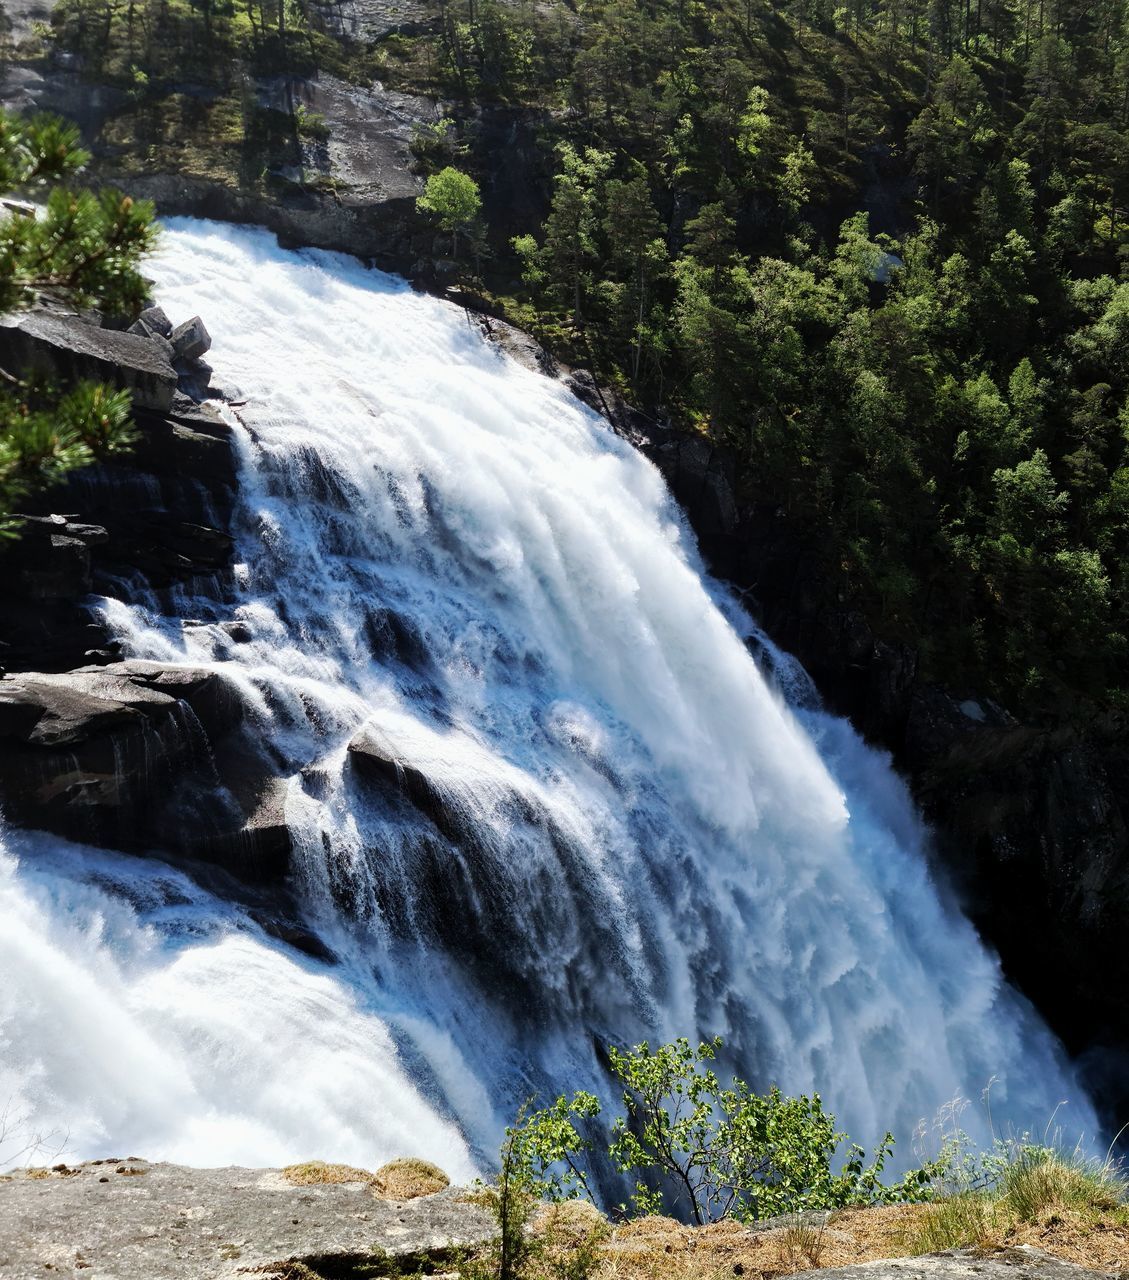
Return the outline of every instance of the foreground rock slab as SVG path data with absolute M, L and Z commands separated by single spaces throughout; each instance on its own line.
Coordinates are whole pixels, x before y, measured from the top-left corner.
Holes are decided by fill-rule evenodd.
M 0 1182 L 0 1276 L 7 1280 L 68 1276 L 96 1280 L 209 1280 L 246 1275 L 283 1259 L 364 1254 L 380 1249 L 392 1254 L 407 1254 L 481 1241 L 491 1235 L 492 1223 L 486 1212 L 467 1202 L 457 1187 L 407 1202 L 380 1200 L 362 1183 L 294 1186 L 277 1170 L 232 1168 L 198 1169 L 131 1159 L 88 1163 L 38 1177 L 20 1173 Z
M 1055 1258 L 1032 1246 L 1019 1246 L 993 1253 L 986 1253 L 976 1250 L 961 1250 L 915 1258 L 901 1258 L 805 1272 L 803 1280 L 886 1280 L 1021 1280 L 1129 1280 L 1129 1258 L 1125 1270 L 1119 1273 L 1099 1272 Z

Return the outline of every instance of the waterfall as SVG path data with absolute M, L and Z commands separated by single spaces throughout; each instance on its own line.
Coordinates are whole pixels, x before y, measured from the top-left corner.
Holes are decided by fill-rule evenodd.
M 309 923 L 340 959 L 334 966 L 289 953 L 240 912 L 163 865 L 9 833 L 2 891 L 16 929 L 0 937 L 0 1078 L 39 1129 L 67 1129 L 74 1152 L 259 1163 L 319 1156 L 367 1164 L 406 1151 L 441 1160 L 458 1177 L 489 1160 L 503 1125 L 523 1099 L 584 1087 L 610 1096 L 598 1059 L 602 1043 L 720 1034 L 729 1066 L 756 1085 L 819 1092 L 852 1136 L 869 1144 L 893 1128 L 907 1158 L 913 1128 L 956 1095 L 976 1098 L 991 1079 L 995 1122 L 1042 1127 L 1064 1098 L 1072 1128 L 1093 1131 L 1093 1117 L 1056 1044 L 928 870 L 925 833 L 888 761 L 820 707 L 805 678 L 705 573 L 688 530 L 656 470 L 559 385 L 511 363 L 456 309 L 337 254 L 283 251 L 266 232 L 178 220 L 151 269 L 167 312 L 205 316 L 219 380 L 247 400 L 235 428 L 242 469 L 235 602 L 182 598 L 172 607 L 140 592 L 101 605 L 128 655 L 217 667 L 240 685 L 286 781 L 286 817 L 295 835 L 297 894 Z M 348 743 L 364 732 L 418 787 L 374 793 L 349 760 Z M 222 624 L 235 618 L 249 640 L 236 644 Z

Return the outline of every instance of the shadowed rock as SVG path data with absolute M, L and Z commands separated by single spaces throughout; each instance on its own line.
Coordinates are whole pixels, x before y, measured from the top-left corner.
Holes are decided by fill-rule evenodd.
M 348 758 L 354 772 L 372 788 L 390 798 L 399 796 L 431 820 L 443 834 L 457 841 L 463 833 L 457 816 L 452 810 L 439 788 L 419 769 L 404 760 L 389 741 L 372 727 L 357 734 L 348 745 Z
M 244 705 L 237 687 L 214 670 L 135 660 L 81 668 L 67 673 L 23 673 L 0 680 L 0 806 L 9 820 L 87 843 L 138 851 L 159 851 L 216 862 L 244 881 L 277 883 L 288 874 L 291 843 L 284 812 L 285 784 L 274 776 L 273 764 L 250 733 L 243 731 Z
M 136 405 L 157 410 L 170 409 L 178 378 L 162 345 L 142 336 L 99 328 L 76 315 L 42 312 L 0 317 L 0 365 L 11 371 L 35 371 L 68 384 L 85 379 L 107 382 L 130 390 Z
M 196 316 L 172 329 L 168 336 L 176 358 L 186 360 L 197 360 L 207 353 L 211 346 L 211 338 L 200 317 Z

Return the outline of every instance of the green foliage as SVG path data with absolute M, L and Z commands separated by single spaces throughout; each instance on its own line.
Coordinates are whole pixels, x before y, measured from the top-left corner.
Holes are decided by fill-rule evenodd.
M 111 316 L 128 317 L 136 313 L 147 292 L 138 268 L 141 255 L 153 245 L 152 206 L 108 190 L 98 195 L 53 187 L 39 215 L 12 208 L 0 219 L 0 308 L 8 311 L 29 305 L 42 293 L 76 306 L 97 306 Z M 9 515 L 23 499 L 59 480 L 67 472 L 126 449 L 133 441 L 129 394 L 87 382 L 65 389 L 20 376 L 19 371 L 2 369 L 0 387 L 0 535 L 10 534 L 19 524 Z M 41 187 L 72 175 L 88 157 L 77 145 L 77 131 L 48 117 L 23 122 L 0 112 L 0 177 L 5 189 L 39 195 Z
M 500 1154 L 499 1170 L 493 1182 L 480 1187 L 479 1195 L 495 1219 L 497 1233 L 484 1252 L 467 1261 L 460 1271 L 469 1280 L 522 1280 L 538 1250 L 538 1243 L 529 1229 L 536 1205 L 527 1150 L 523 1147 L 521 1135 L 526 1126 L 524 1108 L 515 1126 L 508 1129 Z
M 1066 1151 L 1044 1145 L 1024 1143 L 1015 1150 L 1002 1172 L 998 1189 L 1000 1200 L 1021 1222 L 1037 1222 L 1048 1209 L 1064 1208 L 1088 1214 L 1102 1214 L 1127 1204 L 1127 1189 L 1124 1177 L 1111 1162 L 1088 1158 L 1076 1150 Z
M 17 382 L 7 387 L 0 386 L 0 536 L 18 529 L 18 521 L 5 514 L 13 510 L 25 497 L 47 488 L 73 470 L 129 449 L 135 437 L 130 418 L 131 401 L 128 391 L 114 391 L 98 383 L 83 382 L 61 394 L 57 387 Z
M 929 1208 L 911 1243 L 911 1251 L 916 1254 L 936 1253 L 979 1244 L 989 1239 L 993 1226 L 993 1207 L 988 1197 L 981 1193 L 969 1191 L 941 1198 Z
M 889 1133 L 868 1164 L 862 1148 L 852 1145 L 838 1174 L 831 1166 L 844 1138 L 817 1096 L 784 1097 L 777 1088 L 757 1096 L 738 1078 L 724 1088 L 711 1065 L 721 1040 L 691 1046 L 685 1038 L 653 1049 L 645 1042 L 630 1050 L 609 1049 L 609 1069 L 622 1087 L 623 1113 L 613 1123 L 607 1152 L 618 1169 L 637 1178 L 633 1202 L 638 1213 L 682 1213 L 697 1224 L 729 1218 L 752 1220 L 803 1210 L 928 1199 L 943 1162 L 931 1162 L 890 1185 L 880 1179 L 894 1142 Z M 553 1201 L 592 1196 L 588 1165 L 595 1147 L 584 1133 L 601 1111 L 596 1098 L 579 1092 L 570 1100 L 562 1097 L 544 1110 L 523 1113 L 507 1134 L 502 1167 L 532 1194 Z
M 912 1200 L 928 1196 L 931 1170 L 918 1170 L 890 1187 L 879 1181 L 894 1141 L 888 1133 L 868 1165 L 862 1148 L 852 1145 L 840 1173 L 832 1172 L 832 1162 L 845 1134 L 836 1131 L 834 1116 L 824 1112 L 819 1096 L 784 1097 L 776 1087 L 763 1095 L 754 1094 L 737 1078 L 725 1089 L 710 1065 L 720 1041 L 692 1047 L 686 1039 L 653 1049 L 645 1042 L 629 1052 L 610 1050 L 611 1069 L 623 1086 L 624 1115 L 614 1122 L 611 1153 L 621 1171 L 642 1174 L 634 1199 L 639 1210 L 656 1213 L 662 1205 L 686 1212 L 696 1224 L 731 1217 L 749 1221 L 807 1209 L 832 1209 L 848 1205 Z
M 530 0 L 436 0 L 430 29 L 364 46 L 326 31 L 324 9 L 301 0 L 61 0 L 52 40 L 129 95 L 129 107 L 108 119 L 99 143 L 131 162 L 262 189 L 280 167 L 303 163 L 301 112 L 265 109 L 246 87 L 259 77 L 329 74 L 433 95 L 450 117 L 412 138 L 421 173 L 464 171 L 463 191 L 432 191 L 455 260 L 471 232 L 476 268 L 513 319 L 534 320 L 540 338 L 653 411 L 733 448 L 743 498 L 784 516 L 828 607 L 863 612 L 878 636 L 914 648 L 920 677 L 978 689 L 1029 715 L 1082 714 L 1129 699 L 1129 409 L 1129 25 L 1122 0 L 1066 5 L 1030 0 L 781 0 L 780 4 Z M 516 163 L 530 199 L 498 210 L 490 253 L 483 253 L 477 215 L 444 225 L 474 180 L 497 169 L 495 107 L 515 108 Z M 1038 455 L 1061 505 L 1017 507 Z
M 470 176 L 451 166 L 447 166 L 428 178 L 423 193 L 416 200 L 417 209 L 432 216 L 441 228 L 452 235 L 452 257 L 457 258 L 459 232 L 468 230 L 481 212 L 481 199 L 478 185 Z
M 982 6 L 878 0 L 787 0 L 779 5 L 588 2 L 581 6 L 444 6 L 431 87 L 459 103 L 472 167 L 477 160 L 471 102 L 515 101 L 537 112 L 544 152 L 557 158 L 541 226 L 508 227 L 497 267 L 508 295 L 519 276 L 543 339 L 646 405 L 733 447 L 747 498 L 787 515 L 794 538 L 807 545 L 830 604 L 864 611 L 878 634 L 915 647 L 921 676 L 970 684 L 1030 712 L 1124 700 L 1129 683 L 1126 412 L 1129 384 L 1125 266 L 1129 252 L 1129 28 L 1122 5 L 1105 0 L 1090 9 L 1001 0 Z M 880 209 L 884 236 L 869 225 L 863 206 Z M 1052 485 L 1041 506 L 1033 481 Z
M 928 1208 L 912 1240 L 913 1252 L 924 1253 L 988 1243 L 1006 1237 L 1013 1225 L 1039 1223 L 1049 1215 L 1069 1213 L 1082 1222 L 1097 1223 L 1111 1218 L 1129 1223 L 1129 1192 L 1123 1170 L 1113 1162 L 1085 1156 L 1081 1151 L 1034 1141 L 1027 1134 L 1012 1142 L 997 1141 L 993 1150 L 983 1156 L 969 1152 L 964 1137 L 954 1142 L 944 1190 Z
M 539 1197 L 554 1203 L 584 1197 L 593 1198 L 583 1157 L 593 1148 L 591 1142 L 578 1131 L 577 1121 L 588 1121 L 600 1114 L 599 1101 L 589 1093 L 578 1091 L 571 1100 L 561 1096 L 549 1107 L 533 1111 L 523 1110 L 516 1124 L 508 1130 L 503 1163 L 507 1161 L 519 1172 L 523 1184 L 535 1189 Z
M 434 215 L 440 226 L 447 231 L 454 231 L 469 224 L 480 213 L 481 201 L 478 186 L 470 176 L 452 167 L 448 166 L 428 178 L 424 193 L 417 198 L 417 207 L 421 210 Z

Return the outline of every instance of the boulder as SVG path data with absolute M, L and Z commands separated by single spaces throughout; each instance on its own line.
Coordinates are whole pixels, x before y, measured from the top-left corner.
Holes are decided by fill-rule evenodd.
M 172 324 L 161 307 L 154 305 L 144 310 L 128 331 L 146 337 L 159 337 L 163 339 L 169 339 L 173 329 Z
M 104 527 L 75 522 L 62 515 L 54 514 L 49 516 L 25 516 L 21 524 L 18 551 L 5 561 L 10 571 L 7 590 L 26 599 L 47 600 L 83 596 L 91 591 L 91 547 L 104 544 L 109 537 Z
M 175 356 L 179 360 L 199 360 L 207 353 L 211 346 L 211 338 L 201 318 L 196 316 L 172 329 L 168 336 Z
M 398 800 L 408 803 L 425 816 L 447 837 L 457 842 L 463 834 L 461 822 L 441 791 L 422 771 L 405 760 L 392 744 L 376 728 L 368 727 L 353 737 L 347 748 L 349 764 L 356 775 L 365 783 L 373 796 L 391 802 Z
M 214 670 L 132 660 L 87 666 L 60 674 L 28 673 L 0 679 L 0 808 L 11 821 L 84 842 L 137 851 L 158 851 L 216 862 L 246 882 L 274 882 L 289 872 L 290 840 L 284 813 L 285 784 L 274 776 L 273 764 L 250 733 L 244 731 L 244 705 L 237 687 Z
M 181 849 L 186 855 L 221 866 L 247 885 L 277 885 L 290 874 L 293 840 L 285 816 L 287 781 L 272 774 L 270 760 L 241 734 L 218 746 L 215 759 L 220 784 L 215 789 L 207 812 L 181 842 Z
M 0 317 L 0 366 L 10 370 L 35 371 L 65 383 L 89 379 L 111 383 L 130 390 L 136 405 L 160 410 L 169 409 L 178 378 L 164 349 L 137 334 L 99 328 L 76 315 L 43 311 L 34 311 Z

